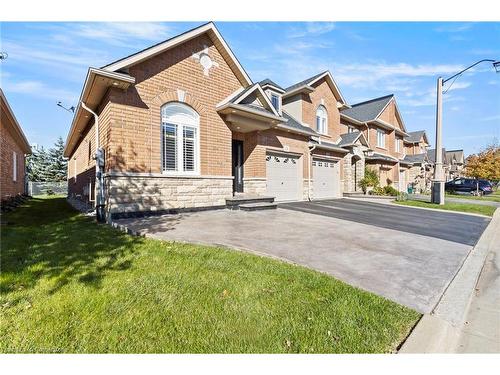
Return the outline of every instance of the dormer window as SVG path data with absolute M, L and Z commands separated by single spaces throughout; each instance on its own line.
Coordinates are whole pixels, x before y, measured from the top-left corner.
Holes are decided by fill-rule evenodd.
M 279 112 L 280 110 L 280 101 L 279 96 L 275 94 L 271 94 L 271 102 L 274 108 Z
M 327 113 L 326 108 L 322 105 L 320 105 L 317 110 L 316 113 L 316 128 L 318 133 L 323 134 L 327 134 L 328 125 L 327 120 Z

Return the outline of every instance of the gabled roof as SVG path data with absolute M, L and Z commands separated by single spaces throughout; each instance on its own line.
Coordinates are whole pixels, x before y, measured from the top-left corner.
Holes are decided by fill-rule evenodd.
M 264 89 L 267 87 L 271 87 L 270 88 L 280 92 L 283 93 L 285 92 L 285 89 L 280 86 L 273 81 L 269 79 L 265 79 L 259 82 L 260 86 Z
M 311 139 L 309 143 L 310 146 L 316 146 L 316 148 L 321 149 L 347 154 L 349 151 L 346 149 L 341 147 L 337 144 L 323 141 L 319 138 L 316 139 L 312 138 Z
M 404 137 L 404 141 L 410 143 L 419 143 L 422 137 L 423 137 L 427 140 L 426 134 L 424 130 L 418 130 L 420 131 L 408 132 L 408 137 Z
M 429 149 L 427 152 L 427 157 L 430 162 L 434 164 L 435 162 L 435 157 L 436 149 Z M 442 148 L 442 160 L 443 164 L 446 164 L 446 152 L 445 148 Z
M 361 144 L 362 142 L 365 146 L 369 146 L 368 145 L 367 141 L 362 132 L 358 131 L 342 134 L 340 135 L 340 139 L 338 143 L 339 146 L 344 147 L 350 146 L 355 144 L 358 140 L 359 139 L 361 139 Z
M 269 97 L 265 93 L 258 82 L 245 89 L 235 96 L 228 100 L 223 102 L 227 103 L 227 102 L 235 104 L 240 104 L 252 107 L 257 107 L 256 105 L 252 105 L 249 103 L 242 103 L 247 98 L 253 93 L 258 97 L 263 105 L 262 109 L 268 111 L 272 114 L 276 116 L 280 116 L 279 114 L 270 101 Z
M 351 108 L 342 109 L 341 113 L 358 121 L 362 122 L 366 122 L 376 120 L 383 111 L 394 97 L 394 94 L 389 95 L 373 99 L 363 102 L 352 105 L 351 104 Z
M 9 125 L 6 124 L 12 124 L 12 127 L 9 126 L 13 133 L 13 135 L 18 143 L 18 145 L 22 150 L 26 154 L 31 154 L 31 148 L 27 139 L 20 125 L 15 116 L 13 111 L 8 102 L 1 88 L 0 89 L 0 104 L 2 111 L 6 114 L 10 121 L 6 121 L 4 125 L 6 127 Z M 5 117 L 4 119 L 2 115 L 2 123 L 4 123 Z
M 464 151 L 462 150 L 450 150 L 445 152 L 446 156 L 446 162 L 451 165 L 453 162 L 454 160 L 456 163 L 463 164 L 464 162 Z
M 421 153 L 423 154 L 410 155 L 406 155 L 404 159 L 403 160 L 410 163 L 416 164 L 420 164 L 426 161 L 427 157 L 427 154 L 425 153 Z
M 237 77 L 244 86 L 252 84 L 252 81 L 228 45 L 225 41 L 213 22 L 209 22 L 159 43 L 102 67 L 102 69 L 110 71 L 117 71 L 122 70 L 164 52 L 185 42 L 201 35 L 207 33 L 217 48 Z
M 332 91 L 337 98 L 338 101 L 347 106 L 347 103 L 343 96 L 334 79 L 330 71 L 325 71 L 314 76 L 290 86 L 285 89 L 284 97 L 290 96 L 301 91 L 302 89 L 306 89 L 308 91 L 314 91 L 313 85 L 322 79 L 326 79 Z

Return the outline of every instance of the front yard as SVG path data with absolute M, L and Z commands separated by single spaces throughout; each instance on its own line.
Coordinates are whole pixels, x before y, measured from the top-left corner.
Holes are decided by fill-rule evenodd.
M 445 198 L 445 205 L 439 205 L 429 202 L 417 200 L 395 201 L 394 203 L 402 205 L 417 207 L 429 208 L 436 209 L 469 213 L 481 214 L 487 216 L 492 216 L 497 208 L 493 206 L 488 206 L 471 203 L 464 203 L 446 202 Z
M 446 196 L 455 198 L 466 199 L 474 200 L 479 201 L 485 201 L 500 202 L 500 190 L 497 190 L 490 194 L 482 196 L 475 196 L 468 194 L 451 194 L 447 193 Z
M 231 250 L 159 241 L 129 236 L 77 213 L 61 198 L 34 198 L 23 206 L 1 218 L 9 223 L 1 226 L 1 297 L 0 352 L 149 353 L 180 352 L 202 353 L 389 352 L 394 350 L 421 316 L 416 312 L 370 293 L 362 291 L 315 271 L 274 260 Z

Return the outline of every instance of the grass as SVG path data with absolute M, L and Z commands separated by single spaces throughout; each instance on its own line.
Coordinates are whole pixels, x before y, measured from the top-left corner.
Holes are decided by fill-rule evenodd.
M 453 194 L 447 193 L 446 196 L 449 197 L 464 199 L 476 200 L 481 201 L 486 201 L 499 202 L 500 204 L 500 190 L 497 190 L 490 194 L 483 196 L 477 196 L 461 194 Z
M 357 289 L 321 273 L 275 260 L 232 250 L 160 241 L 126 235 L 108 226 L 95 224 L 93 220 L 74 211 L 63 198 L 35 198 L 16 210 L 3 216 L 2 220 L 10 223 L 1 227 L 1 295 L 0 352 L 55 353 L 166 353 L 314 353 L 393 352 L 421 316 L 417 312 L 370 293 Z
M 423 201 L 413 200 L 409 200 L 405 201 L 395 201 L 394 203 L 408 206 L 430 208 L 443 210 L 463 212 L 470 213 L 480 214 L 488 216 L 493 216 L 496 208 L 497 207 L 491 206 L 480 205 L 476 204 L 447 202 L 443 205 L 439 205 L 432 203 Z

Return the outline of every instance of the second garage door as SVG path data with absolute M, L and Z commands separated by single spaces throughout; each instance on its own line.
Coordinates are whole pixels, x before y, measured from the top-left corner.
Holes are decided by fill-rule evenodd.
M 314 158 L 312 170 L 313 172 L 313 195 L 315 199 L 328 198 L 340 198 L 340 169 L 338 161 Z
M 267 193 L 267 194 L 275 197 L 276 201 L 292 201 L 299 200 L 300 184 L 299 174 L 300 168 L 299 157 L 291 155 L 274 153 L 268 153 L 266 156 Z

